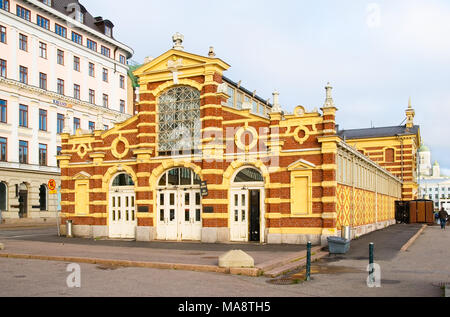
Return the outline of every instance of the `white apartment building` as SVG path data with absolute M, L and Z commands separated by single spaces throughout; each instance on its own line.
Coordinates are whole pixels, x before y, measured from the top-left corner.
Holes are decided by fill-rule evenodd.
M 49 193 L 47 185 L 52 178 L 60 185 L 60 172 L 56 158 L 61 149 L 60 133 L 74 133 L 79 129 L 87 131 L 108 129 L 130 117 L 133 112 L 133 100 L 129 100 L 128 69 L 127 60 L 132 57 L 134 51 L 114 38 L 114 26 L 111 21 L 92 16 L 77 0 L 0 0 L 0 220 L 23 218 L 44 219 L 55 217 L 58 206 L 58 195 Z
M 438 162 L 435 162 L 433 166 L 431 163 L 431 150 L 423 144 L 419 150 L 420 163 L 419 166 L 419 198 L 433 200 L 435 209 L 436 211 L 444 207 L 450 214 L 450 177 L 442 176 L 440 170 L 440 166 Z

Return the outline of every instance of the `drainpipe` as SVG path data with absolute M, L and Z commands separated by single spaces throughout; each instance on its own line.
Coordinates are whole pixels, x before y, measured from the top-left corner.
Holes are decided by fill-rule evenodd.
M 356 189 L 355 182 L 355 157 L 353 154 L 352 159 L 352 209 L 350 215 L 350 236 L 353 228 L 353 215 L 355 211 L 355 187 Z M 350 238 L 351 240 L 351 235 Z

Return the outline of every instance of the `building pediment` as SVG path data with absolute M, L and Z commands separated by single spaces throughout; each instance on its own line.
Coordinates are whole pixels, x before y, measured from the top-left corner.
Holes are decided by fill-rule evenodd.
M 302 159 L 299 160 L 289 165 L 288 168 L 289 171 L 311 169 L 316 167 L 316 165 L 306 160 Z
M 225 69 L 226 70 L 231 66 L 217 58 L 206 57 L 178 50 L 172 49 L 140 67 L 133 72 L 134 75 L 140 78 L 146 78 L 146 81 L 159 80 L 164 79 L 164 76 L 172 77 L 172 75 L 175 71 L 181 77 L 200 75 L 204 75 L 206 70 L 222 73 Z
M 91 175 L 86 172 L 83 171 L 77 174 L 72 178 L 75 180 L 87 180 L 91 178 Z

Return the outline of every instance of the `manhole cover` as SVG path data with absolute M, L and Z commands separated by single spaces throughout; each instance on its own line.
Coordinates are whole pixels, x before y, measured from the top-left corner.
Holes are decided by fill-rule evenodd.
M 401 282 L 397 280 L 383 280 L 382 279 L 381 284 L 389 284 L 387 285 L 396 284 L 400 284 Z
M 268 280 L 267 283 L 275 285 L 290 285 L 299 284 L 303 282 L 303 281 L 299 279 L 285 278 L 280 278 L 282 279 L 278 279 Z
M 442 288 L 445 287 L 450 287 L 450 282 L 445 282 L 441 281 L 439 282 L 435 282 L 431 284 L 434 286 Z
M 17 275 L 19 276 L 14 276 L 14 278 L 23 279 L 21 278 L 26 278 L 26 276 L 24 275 Z

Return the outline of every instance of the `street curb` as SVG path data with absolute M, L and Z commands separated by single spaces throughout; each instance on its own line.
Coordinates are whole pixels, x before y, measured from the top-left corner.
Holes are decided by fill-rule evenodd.
M 406 252 L 408 249 L 417 239 L 423 232 L 427 227 L 427 225 L 423 225 L 421 229 L 404 245 L 401 249 L 402 252 Z
M 106 259 L 86 258 L 74 257 L 52 256 L 21 254 L 10 254 L 0 253 L 0 258 L 22 259 L 33 260 L 55 261 L 62 262 L 80 263 L 105 265 L 109 266 L 130 267 L 162 269 L 182 270 L 189 271 L 202 272 L 217 273 L 237 275 L 242 275 L 254 277 L 260 276 L 260 269 L 256 268 L 222 268 L 217 266 L 207 265 L 186 264 L 176 263 L 150 262 Z

